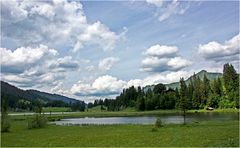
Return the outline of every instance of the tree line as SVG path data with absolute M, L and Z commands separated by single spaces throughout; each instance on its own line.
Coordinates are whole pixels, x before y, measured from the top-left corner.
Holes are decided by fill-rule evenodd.
M 231 64 L 228 63 L 223 65 L 223 76 L 210 81 L 205 74 L 201 81 L 200 77 L 195 74 L 191 77 L 189 84 L 186 84 L 183 78 L 180 78 L 180 84 L 179 88 L 174 89 L 168 88 L 163 84 L 160 83 L 154 86 L 153 89 L 150 88 L 146 90 L 144 88 L 131 86 L 130 88 L 124 89 L 116 99 L 95 100 L 94 103 L 89 103 L 88 106 L 90 108 L 98 105 L 105 106 L 107 110 L 112 111 L 118 111 L 128 107 L 134 107 L 140 111 L 162 109 L 180 109 L 184 110 L 193 109 L 202 109 L 207 107 L 220 108 L 239 108 L 239 75 Z
M 41 105 L 41 107 L 69 107 L 70 109 L 70 111 L 84 111 L 86 106 L 84 101 L 82 101 L 76 100 L 75 102 L 71 102 L 67 103 L 63 101 L 59 100 L 52 100 L 34 99 L 27 99 L 23 98 L 17 99 L 16 97 L 12 97 L 3 93 L 1 95 L 1 103 L 3 106 L 3 102 L 6 102 L 8 107 L 8 110 L 17 111 L 35 111 L 38 106 Z M 1 106 L 2 108 L 4 107 L 2 106 Z

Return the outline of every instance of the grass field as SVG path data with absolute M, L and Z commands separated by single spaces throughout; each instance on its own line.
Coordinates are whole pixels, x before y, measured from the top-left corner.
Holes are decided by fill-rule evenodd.
M 51 112 L 49 111 L 54 112 L 66 112 L 70 111 L 70 108 L 68 107 L 43 107 L 43 112 Z
M 35 146 L 39 147 L 46 146 L 50 147 L 54 146 L 60 147 L 69 146 L 67 147 L 76 146 L 84 147 L 89 146 L 99 146 L 103 147 L 112 146 L 122 146 L 126 147 L 149 146 L 193 146 L 197 147 L 208 146 L 239 146 L 239 121 L 211 122 L 210 121 L 206 122 L 195 123 L 187 125 L 166 125 L 155 132 L 152 132 L 153 125 L 99 125 L 77 126 L 65 126 L 49 125 L 45 128 L 28 130 L 26 120 L 16 120 L 12 122 L 11 132 L 7 133 L 2 133 L 1 138 L 1 147 L 12 146 L 14 147 L 19 146 L 24 147 Z

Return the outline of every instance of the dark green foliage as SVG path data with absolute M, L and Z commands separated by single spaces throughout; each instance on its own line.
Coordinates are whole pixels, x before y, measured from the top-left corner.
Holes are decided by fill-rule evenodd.
M 10 120 L 8 114 L 8 96 L 2 96 L 1 99 L 1 132 L 9 132 L 10 128 Z
M 84 111 L 85 109 L 85 103 L 82 101 L 77 101 L 79 102 L 72 103 L 71 106 L 71 110 L 74 111 Z
M 199 109 L 202 101 L 201 102 L 202 94 L 202 82 L 200 78 L 198 77 L 194 77 L 193 81 L 194 85 L 193 100 L 193 105 L 195 109 Z
M 142 111 L 146 110 L 145 109 L 145 101 L 143 97 L 138 97 L 137 102 L 137 107 L 136 105 L 137 109 L 137 110 Z
M 202 88 L 202 96 L 201 103 L 202 105 L 206 105 L 207 101 L 208 97 L 209 99 L 209 94 L 211 89 L 210 86 L 210 82 L 206 76 L 205 74 L 204 77 L 202 85 L 203 85 Z
M 202 71 L 192 76 L 185 81 L 183 79 L 179 82 L 180 86 L 174 90 L 170 88 L 166 88 L 164 84 L 158 83 L 160 84 L 150 86 L 145 88 L 137 87 L 137 89 L 133 86 L 123 90 L 120 95 L 116 97 L 116 99 L 95 100 L 94 106 L 103 104 L 107 106 L 107 110 L 112 111 L 118 111 L 128 107 L 134 107 L 140 111 L 148 110 L 165 109 L 171 109 L 178 108 L 185 112 L 190 109 L 202 109 L 208 107 L 219 108 L 230 108 L 239 107 L 239 95 L 238 91 L 237 91 L 239 87 L 236 82 L 238 82 L 239 79 L 232 65 L 225 65 L 225 71 L 228 73 L 223 75 L 232 82 L 226 84 L 234 86 L 226 86 L 229 90 L 225 95 L 223 90 L 224 86 L 221 81 L 221 78 L 215 76 L 222 76 L 218 73 L 207 73 L 206 71 Z M 230 101 L 226 101 L 227 98 Z
M 6 114 L 2 114 L 1 119 L 1 132 L 9 132 L 10 130 L 11 125 L 10 124 L 10 120 L 8 115 Z
M 180 89 L 179 93 L 180 97 L 179 105 L 179 109 L 183 111 L 184 123 L 185 124 L 186 111 L 187 111 L 188 106 L 187 93 L 188 95 L 187 89 L 187 85 L 186 85 L 184 80 L 182 77 L 180 80 Z
M 218 95 L 214 94 L 211 93 L 209 96 L 208 100 L 207 105 L 214 108 L 218 108 L 219 106 L 219 101 L 220 99 Z
M 48 121 L 44 114 L 40 114 L 42 113 L 42 107 L 43 103 L 42 100 L 38 99 L 37 102 L 36 108 L 35 109 L 35 113 L 36 113 L 33 117 L 33 118 L 28 119 L 28 129 L 37 128 L 41 128 L 46 126 Z
M 188 88 L 187 92 L 188 90 L 187 97 L 188 107 L 186 108 L 191 109 L 193 108 L 193 99 L 194 87 L 192 79 L 191 78 L 189 85 L 188 84 Z
M 162 122 L 159 117 L 158 117 L 155 122 L 155 128 L 159 128 L 163 126 Z
M 219 101 L 219 108 L 223 109 L 226 108 L 234 108 L 236 104 L 235 103 L 234 101 L 230 101 L 229 99 L 223 98 L 223 99 Z
M 153 132 L 157 132 L 159 130 L 155 127 L 154 127 L 150 130 Z
M 42 128 L 46 126 L 48 121 L 46 116 L 45 116 L 41 114 L 37 114 L 32 118 L 28 119 L 28 129 L 37 128 Z
M 213 94 L 218 95 L 216 96 L 221 97 L 223 94 L 222 84 L 220 78 L 216 79 L 214 79 L 212 88 L 213 90 L 212 89 L 213 93 Z
M 234 68 L 231 64 L 228 63 L 224 65 L 223 74 L 223 78 L 226 90 L 227 96 L 227 97 L 230 101 L 234 101 L 235 102 L 235 106 L 238 108 L 239 108 L 239 76 Z
M 36 107 L 39 100 L 40 100 L 43 102 L 42 106 L 47 107 L 70 107 L 72 103 L 78 102 L 78 100 L 77 100 L 63 96 L 60 95 L 47 93 L 34 90 L 23 90 L 16 87 L 5 82 L 1 81 L 1 97 L 5 95 L 6 96 L 8 96 L 8 101 L 9 109 L 16 111 L 34 111 L 34 110 Z
M 154 94 L 163 94 L 166 90 L 166 88 L 164 84 L 158 83 L 160 84 L 155 85 L 153 90 Z

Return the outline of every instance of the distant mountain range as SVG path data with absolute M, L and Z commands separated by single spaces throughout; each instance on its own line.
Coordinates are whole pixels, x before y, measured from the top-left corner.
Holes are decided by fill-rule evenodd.
M 214 73 L 208 72 L 205 70 L 203 70 L 201 71 L 197 73 L 196 72 L 196 76 L 200 78 L 202 81 L 204 77 L 204 75 L 206 75 L 206 76 L 209 80 L 213 80 L 219 77 L 222 77 L 222 73 Z M 173 89 L 178 88 L 180 87 L 180 83 L 178 82 L 173 82 L 175 83 L 166 84 L 164 85 L 168 88 L 172 88 Z M 145 92 L 146 91 L 149 89 L 149 88 L 153 90 L 153 89 L 155 85 L 150 85 L 146 86 L 143 88 Z M 191 82 L 190 81 L 193 77 L 193 75 L 191 76 L 186 80 L 185 81 L 187 85 Z
M 69 103 L 73 103 L 78 102 L 78 100 L 64 96 L 56 94 L 54 94 L 43 92 L 36 90 L 23 90 L 14 86 L 9 84 L 9 83 L 2 81 L 1 82 L 1 96 L 3 95 L 7 95 L 12 100 L 27 99 L 25 100 L 32 101 L 38 99 L 40 99 L 46 102 L 50 101 L 54 101 L 57 100 L 62 101 L 69 104 Z

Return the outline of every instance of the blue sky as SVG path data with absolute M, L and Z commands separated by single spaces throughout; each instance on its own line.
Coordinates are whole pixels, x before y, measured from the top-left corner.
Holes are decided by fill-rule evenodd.
M 62 94 L 84 100 L 88 102 L 96 98 L 101 98 L 105 97 L 114 98 L 122 89 L 132 85 L 142 86 L 159 83 L 169 83 L 177 81 L 182 77 L 186 78 L 192 74 L 203 69 L 213 72 L 221 72 L 224 63 L 231 62 L 239 72 L 239 44 L 240 40 L 239 29 L 239 1 L 171 1 L 148 0 L 144 1 L 36 1 L 32 2 L 20 1 L 2 1 L 1 22 L 2 41 L 1 46 L 1 79 L 24 89 L 35 89 Z

